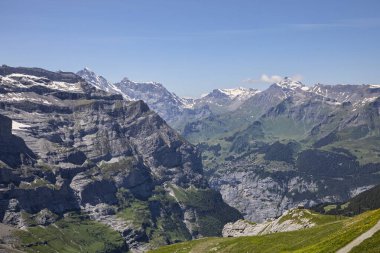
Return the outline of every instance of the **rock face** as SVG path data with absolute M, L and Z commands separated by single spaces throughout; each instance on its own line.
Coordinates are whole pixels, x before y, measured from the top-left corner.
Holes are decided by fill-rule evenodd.
M 223 231 L 223 237 L 232 237 L 249 236 L 262 235 L 274 233 L 283 232 L 294 231 L 312 227 L 316 225 L 312 220 L 312 214 L 309 210 L 303 209 L 293 209 L 286 211 L 283 215 L 276 219 L 257 224 L 244 220 L 239 220 L 233 223 L 228 223 L 224 226 Z
M 94 87 L 75 74 L 63 72 L 54 72 L 33 68 L 15 68 L 4 66 L 0 68 L 0 217 L 4 223 L 19 227 L 50 224 L 71 211 L 86 213 L 91 218 L 108 225 L 121 233 L 132 251 L 149 248 L 149 242 L 154 239 L 158 245 L 176 241 L 190 239 L 192 233 L 182 221 L 188 206 L 176 202 L 169 194 L 169 187 L 173 185 L 183 188 L 208 189 L 208 184 L 204 177 L 200 154 L 193 146 L 182 138 L 142 101 L 125 101 L 120 94 L 107 93 Z M 181 229 L 179 239 L 175 239 L 170 236 L 170 229 L 166 230 L 156 224 L 163 221 L 174 224 L 171 229 L 175 230 Z M 239 219 L 238 215 L 219 221 L 223 223 Z M 195 208 L 195 215 L 200 211 Z M 217 235 L 222 230 L 213 232 Z M 195 235 L 201 237 L 202 232 Z
M 379 131 L 380 121 L 379 99 L 380 95 L 378 85 L 334 86 L 317 85 L 311 88 L 292 82 L 288 79 L 267 89 L 251 98 L 232 114 L 208 121 L 203 120 L 201 124 L 209 124 L 204 128 L 203 138 L 195 140 L 201 142 L 204 163 L 210 177 L 210 185 L 221 193 L 225 201 L 236 208 L 250 221 L 259 222 L 281 215 L 284 211 L 299 205 L 310 206 L 324 202 L 343 202 L 362 191 L 380 183 L 379 171 L 380 167 L 379 150 L 375 147 L 380 145 Z M 246 128 L 234 130 L 225 134 L 224 129 L 237 129 L 237 121 L 242 125 L 247 124 Z M 197 136 L 194 132 L 186 136 Z M 253 105 L 258 105 L 258 113 Z
M 214 176 L 210 179 L 210 183 L 214 189 L 218 189 L 221 193 L 224 200 L 231 205 L 240 210 L 247 220 L 258 222 L 262 222 L 269 218 L 277 217 L 286 211 L 299 205 L 306 206 L 311 206 L 319 202 L 325 202 L 340 201 L 343 197 L 339 198 L 340 194 L 346 194 L 347 187 L 343 183 L 340 188 L 334 191 L 326 190 L 323 191 L 319 189 L 327 185 L 330 187 L 334 184 L 335 180 L 327 181 L 313 179 L 313 176 L 305 176 L 294 171 L 282 172 L 266 172 L 261 169 L 255 169 L 248 164 L 247 170 L 225 172 L 221 172 L 219 176 Z

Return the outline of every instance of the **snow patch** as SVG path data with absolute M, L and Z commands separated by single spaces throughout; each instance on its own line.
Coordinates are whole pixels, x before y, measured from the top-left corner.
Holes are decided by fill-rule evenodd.
M 24 124 L 13 120 L 12 123 L 12 130 L 23 130 L 32 126 L 25 124 Z
M 278 86 L 282 88 L 290 89 L 294 90 L 298 88 L 302 89 L 303 90 L 308 90 L 309 88 L 305 86 L 302 82 L 298 81 L 294 81 L 290 78 L 289 77 L 285 77 L 283 80 L 275 84 Z

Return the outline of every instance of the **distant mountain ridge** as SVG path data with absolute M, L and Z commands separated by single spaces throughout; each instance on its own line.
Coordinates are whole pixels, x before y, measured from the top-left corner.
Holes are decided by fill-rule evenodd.
M 188 98 L 182 98 L 167 90 L 161 83 L 153 82 L 135 82 L 125 78 L 119 82 L 112 84 L 103 77 L 98 75 L 94 72 L 87 68 L 82 69 L 76 73 L 95 87 L 102 90 L 121 94 L 126 100 L 143 100 L 162 117 L 168 122 L 175 126 L 180 121 L 189 118 L 194 119 L 203 118 L 221 110 L 232 110 L 240 106 L 243 102 L 259 92 L 257 89 L 245 88 L 240 87 L 236 89 L 216 89 L 203 97 L 194 99 Z
M 367 85 L 329 85 L 317 84 L 313 86 L 307 86 L 290 78 L 285 78 L 261 91 L 246 88 L 230 89 L 216 89 L 198 99 L 186 100 L 171 107 L 166 106 L 174 104 L 166 102 L 156 103 L 157 99 L 152 94 L 143 96 L 149 96 L 153 99 L 149 103 L 153 110 L 162 112 L 171 108 L 172 115 L 166 118 L 167 122 L 192 143 L 197 144 L 203 154 L 202 158 L 211 186 L 221 192 L 224 200 L 244 214 L 245 218 L 257 222 L 276 217 L 285 211 L 298 205 L 310 206 L 317 203 L 345 201 L 372 185 L 380 183 L 380 113 L 380 86 L 375 84 Z M 144 99 L 141 93 L 133 99 Z M 146 89 L 146 93 L 157 92 L 153 89 Z
M 262 91 L 256 89 L 240 87 L 232 89 L 215 89 L 199 98 L 181 98 L 174 93 L 167 90 L 161 83 L 153 82 L 135 82 L 125 78 L 119 82 L 115 83 L 111 83 L 105 78 L 96 74 L 88 68 L 84 68 L 76 73 L 98 89 L 121 94 L 128 100 L 143 100 L 154 110 L 167 121 L 177 127 L 177 121 L 182 120 L 189 122 L 198 118 L 202 119 L 208 116 L 213 116 L 240 109 L 248 109 L 249 112 L 260 106 L 262 113 L 285 98 L 290 97 L 302 99 L 309 98 L 313 96 L 319 96 L 332 103 L 346 103 L 361 104 L 373 101 L 377 96 L 380 89 L 380 85 L 329 85 L 317 84 L 313 86 L 307 86 L 299 81 L 295 81 L 286 76 L 282 81 L 273 84 L 266 89 Z M 202 114 L 196 116 L 193 114 Z

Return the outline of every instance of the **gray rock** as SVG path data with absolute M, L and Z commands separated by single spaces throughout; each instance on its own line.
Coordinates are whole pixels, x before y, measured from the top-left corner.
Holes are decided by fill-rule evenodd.
M 224 226 L 223 231 L 223 237 L 232 237 L 249 236 L 262 235 L 281 232 L 295 231 L 298 230 L 312 227 L 316 225 L 309 217 L 311 216 L 311 212 L 306 209 L 291 209 L 282 214 L 279 218 L 261 223 L 256 224 L 245 220 L 239 220 L 233 223 L 228 223 Z

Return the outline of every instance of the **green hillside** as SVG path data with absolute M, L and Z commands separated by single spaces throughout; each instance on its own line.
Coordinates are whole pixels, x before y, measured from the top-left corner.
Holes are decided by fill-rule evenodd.
M 224 253 L 231 252 L 241 253 L 253 252 L 266 252 L 270 253 L 279 252 L 305 252 L 309 253 L 318 252 L 324 253 L 333 252 L 341 248 L 376 224 L 380 219 L 380 209 L 372 211 L 369 211 L 355 217 L 346 219 L 333 221 L 308 229 L 297 231 L 271 234 L 262 236 L 258 236 L 231 238 L 206 238 L 183 243 L 166 246 L 150 252 L 155 253 L 167 253 L 174 252 L 178 253 L 195 252 L 220 252 Z M 370 247 L 378 242 L 379 234 L 376 234 L 375 237 L 363 242 L 363 247 Z M 358 252 L 364 252 L 359 250 Z
M 113 230 L 107 226 L 95 221 L 91 221 L 87 217 L 76 214 L 71 214 L 55 223 L 46 227 L 40 226 L 32 227 L 27 230 L 20 230 L 15 232 L 16 237 L 19 237 L 15 246 L 23 252 L 38 252 L 47 253 L 60 252 L 64 253 L 87 252 L 103 252 L 108 253 L 121 252 L 127 252 L 128 250 L 124 240 L 119 233 Z
M 380 231 L 376 233 L 372 236 L 372 237 L 366 240 L 359 245 L 353 248 L 350 253 L 364 253 L 362 252 L 371 253 L 376 253 L 380 252 Z

